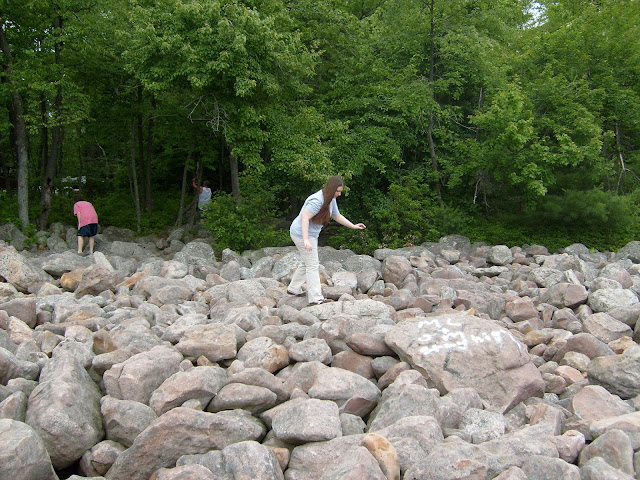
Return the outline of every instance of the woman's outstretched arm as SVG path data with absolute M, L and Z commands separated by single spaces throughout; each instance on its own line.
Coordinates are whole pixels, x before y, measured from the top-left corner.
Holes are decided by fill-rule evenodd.
M 353 223 L 342 215 L 343 214 L 337 214 L 339 215 L 334 215 L 332 218 L 338 223 L 346 227 L 353 229 L 364 229 L 366 228 L 365 224 L 361 223 L 355 224 Z

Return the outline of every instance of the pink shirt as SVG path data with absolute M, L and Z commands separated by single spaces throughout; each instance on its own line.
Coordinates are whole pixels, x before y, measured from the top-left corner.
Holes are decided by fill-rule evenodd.
M 92 204 L 86 201 L 80 201 L 74 204 L 74 215 L 78 217 L 78 228 L 82 227 L 89 224 L 98 223 L 98 217 L 96 212 Z

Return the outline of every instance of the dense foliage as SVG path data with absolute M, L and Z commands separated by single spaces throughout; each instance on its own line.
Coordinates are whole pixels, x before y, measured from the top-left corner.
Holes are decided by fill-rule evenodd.
M 459 233 L 478 241 L 516 245 L 540 243 L 555 249 L 577 241 L 598 249 L 618 249 L 639 233 L 640 157 L 640 4 L 639 0 L 361 0 L 101 0 L 89 1 L 1 0 L 0 55 L 0 223 L 13 222 L 25 229 L 44 228 L 52 222 L 74 223 L 70 208 L 77 189 L 96 205 L 102 224 L 122 226 L 144 233 L 195 222 L 193 181 L 210 180 L 215 194 L 204 224 L 213 234 L 218 248 L 244 249 L 289 243 L 286 225 L 296 214 L 306 196 L 319 188 L 328 175 L 341 174 L 349 187 L 339 206 L 346 217 L 369 225 L 363 233 L 330 227 L 329 244 L 368 253 L 381 246 L 396 247 L 438 240 L 441 235 Z

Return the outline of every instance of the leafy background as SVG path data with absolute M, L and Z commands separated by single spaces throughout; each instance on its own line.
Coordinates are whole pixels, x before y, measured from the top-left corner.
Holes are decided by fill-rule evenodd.
M 308 195 L 321 187 L 328 175 L 342 175 L 348 188 L 340 203 L 342 214 L 369 227 L 366 231 L 353 231 L 331 225 L 323 242 L 367 254 L 377 248 L 421 244 L 454 233 L 492 244 L 522 245 L 538 243 L 555 250 L 577 241 L 597 250 L 615 250 L 639 236 L 640 130 L 640 3 L 636 0 L 567 0 L 532 2 L 525 0 L 257 0 L 107 0 L 83 1 L 3 0 L 0 22 L 4 53 L 0 89 L 0 224 L 11 222 L 32 233 L 55 222 L 73 224 L 72 205 L 78 190 L 97 207 L 102 225 L 124 226 L 140 233 L 165 234 L 170 227 L 195 224 L 191 178 L 210 181 L 215 194 L 204 225 L 213 234 L 216 248 L 250 249 L 290 243 L 286 227 Z M 16 97 L 21 100 L 29 159 L 17 155 Z M 53 178 L 55 192 L 46 213 L 41 194 L 46 177 Z M 20 185 L 20 171 L 27 173 L 27 185 Z

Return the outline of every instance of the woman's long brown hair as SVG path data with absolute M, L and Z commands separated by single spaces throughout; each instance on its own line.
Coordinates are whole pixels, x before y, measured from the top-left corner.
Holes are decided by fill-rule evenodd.
M 322 191 L 323 193 L 323 204 L 318 213 L 311 218 L 312 223 L 327 225 L 330 220 L 330 204 L 334 197 L 335 193 L 339 187 L 344 187 L 344 183 L 339 176 L 332 176 L 327 181 Z

